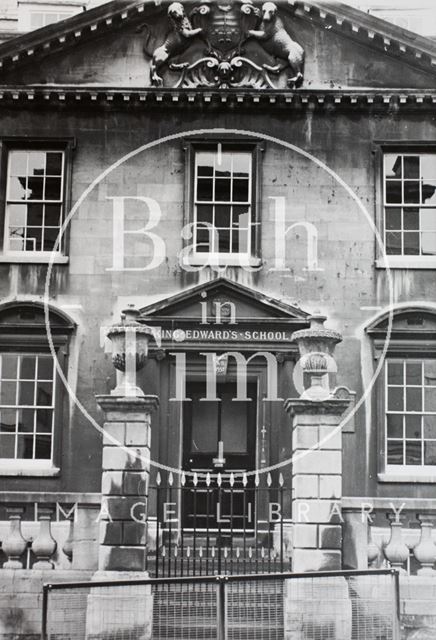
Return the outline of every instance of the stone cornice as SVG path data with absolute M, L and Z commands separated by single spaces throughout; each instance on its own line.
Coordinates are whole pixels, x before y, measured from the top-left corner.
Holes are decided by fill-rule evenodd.
M 295 91 L 267 90 L 258 91 L 250 90 L 223 89 L 214 91 L 199 89 L 163 89 L 149 88 L 72 85 L 40 85 L 36 86 L 8 85 L 0 85 L 0 106 L 23 108 L 42 108 L 46 107 L 110 109 L 122 110 L 132 108 L 138 109 L 186 107 L 240 107 L 244 108 L 293 109 L 297 110 L 312 109 L 322 110 L 328 114 L 338 109 L 373 111 L 390 111 L 394 113 L 407 110 L 429 110 L 434 111 L 436 103 L 436 89 L 420 90 L 412 88 L 393 89 L 375 88 L 338 89 L 316 88 Z
M 361 514 L 363 509 L 367 510 L 371 507 L 376 510 L 379 509 L 381 510 L 392 511 L 392 505 L 398 507 L 403 505 L 402 509 L 403 513 L 408 510 L 421 511 L 436 511 L 436 500 L 433 498 L 419 498 L 397 497 L 380 497 L 370 496 L 360 497 L 342 496 L 342 506 L 343 510 L 354 512 Z
M 332 415 L 341 416 L 349 406 L 350 402 L 350 399 L 344 399 L 332 398 L 319 401 L 299 398 L 295 399 L 286 399 L 284 404 L 284 408 L 291 416 L 300 414 L 321 415 Z
M 96 400 L 99 406 L 106 412 L 118 412 L 125 413 L 127 417 L 131 413 L 137 413 L 143 411 L 150 412 L 156 409 L 159 405 L 159 400 L 158 396 L 152 395 L 125 397 L 127 396 L 103 395 L 97 395 Z

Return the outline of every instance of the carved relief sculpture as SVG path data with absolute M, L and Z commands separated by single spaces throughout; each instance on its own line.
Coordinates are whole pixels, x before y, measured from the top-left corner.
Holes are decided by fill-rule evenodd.
M 261 10 L 253 5 L 251 0 L 236 0 L 225 5 L 218 1 L 205 0 L 193 8 L 188 18 L 181 2 L 173 2 L 168 9 L 168 17 L 170 24 L 170 29 L 163 44 L 154 49 L 151 62 L 150 77 L 152 86 L 163 86 L 163 81 L 159 71 L 167 65 L 171 71 L 180 72 L 173 88 L 183 88 L 206 87 L 212 88 L 249 87 L 258 89 L 267 88 L 277 88 L 269 74 L 277 75 L 287 68 L 292 72 L 287 85 L 295 89 L 303 83 L 304 49 L 288 35 L 275 3 L 266 2 Z M 244 47 L 248 42 L 259 42 L 260 50 L 273 58 L 276 64 L 258 64 L 245 54 Z M 187 52 L 191 60 L 177 62 L 173 59 Z M 188 48 L 196 43 L 197 45 L 191 53 Z M 205 50 L 199 49 L 199 43 L 205 45 Z
M 264 64 L 264 68 L 273 73 L 278 73 L 288 65 L 293 73 L 293 77 L 289 78 L 288 83 L 290 87 L 297 87 L 302 84 L 303 78 L 304 50 L 298 43 L 294 41 L 286 31 L 283 23 L 278 14 L 277 6 L 272 2 L 266 2 L 262 8 L 262 21 L 258 30 L 249 30 L 248 35 L 259 40 L 266 51 L 271 54 L 277 59 L 285 61 L 285 66 L 278 64 L 274 67 Z
M 158 74 L 159 69 L 172 57 L 184 52 L 188 48 L 191 39 L 203 32 L 201 28 L 197 28 L 193 29 L 189 20 L 185 13 L 183 5 L 179 2 L 173 2 L 168 9 L 168 15 L 171 25 L 171 29 L 166 38 L 165 42 L 154 51 L 152 59 L 150 72 L 152 84 L 156 86 L 162 86 L 163 82 L 162 78 Z

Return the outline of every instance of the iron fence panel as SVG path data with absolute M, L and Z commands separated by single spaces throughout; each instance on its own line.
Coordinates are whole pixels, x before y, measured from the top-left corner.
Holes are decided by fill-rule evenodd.
M 285 501 L 291 499 L 291 491 L 285 487 L 281 477 L 275 485 L 269 475 L 264 487 L 253 481 L 251 486 L 246 486 L 243 481 L 224 476 L 218 483 L 216 478 L 198 477 L 181 486 L 161 485 L 151 486 L 149 491 L 156 496 L 157 514 L 155 529 L 150 538 L 147 569 L 152 577 L 166 577 L 189 576 L 283 572 L 291 569 L 291 541 L 282 516 Z
M 61 583 L 45 585 L 43 596 L 43 621 L 42 640 L 399 640 L 398 574 L 391 570 L 345 571 L 295 574 L 290 573 L 173 578 L 77 583 Z

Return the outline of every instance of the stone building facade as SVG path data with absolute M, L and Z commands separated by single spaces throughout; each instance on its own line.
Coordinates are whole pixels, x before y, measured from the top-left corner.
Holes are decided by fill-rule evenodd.
M 119 0 L 0 44 L 1 171 L 0 284 L 0 456 L 3 571 L 56 569 L 55 573 L 109 571 L 169 573 L 161 552 L 181 549 L 174 572 L 189 572 L 184 552 L 196 539 L 217 549 L 212 571 L 235 568 L 225 549 L 249 537 L 252 555 L 239 559 L 247 570 L 298 570 L 395 566 L 412 574 L 433 569 L 436 465 L 436 214 L 435 43 L 340 4 L 222 2 L 162 3 Z

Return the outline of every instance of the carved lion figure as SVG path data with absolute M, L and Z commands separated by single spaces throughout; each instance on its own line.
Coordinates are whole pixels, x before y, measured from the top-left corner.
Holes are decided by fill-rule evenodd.
M 247 35 L 260 41 L 265 51 L 278 59 L 285 60 L 291 69 L 293 76 L 287 81 L 290 86 L 297 87 L 301 85 L 303 81 L 304 55 L 304 51 L 302 47 L 292 39 L 285 29 L 283 22 L 278 14 L 278 9 L 276 4 L 272 2 L 265 2 L 262 7 L 262 15 L 260 24 L 257 29 L 248 31 Z M 274 67 L 267 65 L 263 65 L 266 70 L 277 73 L 285 67 L 279 65 Z
M 153 52 L 150 71 L 151 83 L 156 86 L 162 86 L 163 81 L 159 73 L 160 68 L 166 64 L 171 57 L 178 55 L 184 52 L 189 45 L 191 39 L 202 33 L 202 28 L 193 28 L 189 19 L 186 15 L 184 8 L 181 2 L 173 2 L 168 8 L 168 17 L 170 22 L 171 28 L 164 43 Z

